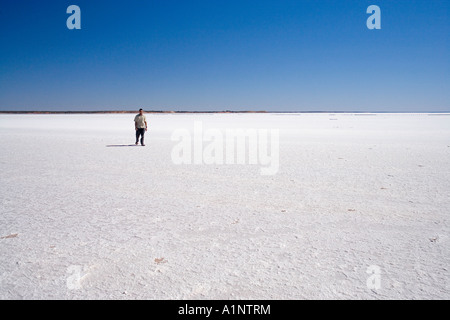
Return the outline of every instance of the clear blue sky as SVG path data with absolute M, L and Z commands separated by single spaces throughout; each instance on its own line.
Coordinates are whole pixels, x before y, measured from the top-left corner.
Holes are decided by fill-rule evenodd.
M 0 4 L 0 110 L 110 110 L 143 108 L 147 110 L 226 110 L 311 111 L 326 110 L 357 111 L 450 111 L 450 0 L 307 0 L 303 1 L 263 0 L 210 0 L 160 1 L 129 0 L 125 1 L 79 0 L 36 1 L 2 0 Z M 381 30 L 368 30 L 366 8 L 373 3 L 381 8 Z M 66 9 L 73 3 L 81 8 L 81 30 L 68 30 Z

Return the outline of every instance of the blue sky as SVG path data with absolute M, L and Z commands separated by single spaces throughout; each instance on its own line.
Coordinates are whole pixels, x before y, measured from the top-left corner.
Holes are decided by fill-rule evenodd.
M 339 111 L 450 111 L 450 1 L 446 0 L 339 0 L 307 0 L 303 1 L 247 0 L 146 1 L 142 0 L 112 1 L 95 0 L 39 1 L 3 0 L 0 5 L 0 110 L 133 110 L 139 107 L 149 110 L 196 110 Z M 67 7 L 73 3 L 81 8 L 81 30 L 67 30 Z M 381 30 L 368 30 L 366 8 L 373 3 L 381 8 Z

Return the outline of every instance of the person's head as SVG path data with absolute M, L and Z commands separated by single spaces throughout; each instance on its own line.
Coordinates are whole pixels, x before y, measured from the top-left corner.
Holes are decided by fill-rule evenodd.
M 143 109 L 139 109 L 139 114 L 142 115 L 143 113 Z

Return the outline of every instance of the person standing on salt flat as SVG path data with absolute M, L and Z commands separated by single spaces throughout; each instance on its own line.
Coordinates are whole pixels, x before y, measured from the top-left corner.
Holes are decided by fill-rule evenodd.
M 139 114 L 136 115 L 134 119 L 135 124 L 136 136 L 136 140 L 135 145 L 138 145 L 139 137 L 141 137 L 140 141 L 142 146 L 145 146 L 144 141 L 144 135 L 146 130 L 147 132 L 147 123 L 146 118 L 144 114 L 143 109 L 139 109 Z

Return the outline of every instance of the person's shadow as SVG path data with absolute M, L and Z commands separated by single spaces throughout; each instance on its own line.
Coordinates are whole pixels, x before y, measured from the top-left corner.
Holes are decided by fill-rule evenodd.
M 140 145 L 131 144 L 127 145 L 123 144 L 119 145 L 106 145 L 106 147 L 137 147 Z

